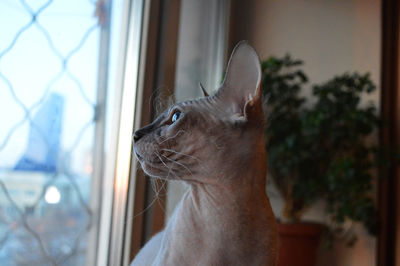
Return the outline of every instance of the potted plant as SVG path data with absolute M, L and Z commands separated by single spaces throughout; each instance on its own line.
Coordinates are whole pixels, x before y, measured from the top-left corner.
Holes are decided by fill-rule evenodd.
M 340 75 L 320 85 L 312 86 L 314 104 L 306 101 L 299 93 L 308 85 L 308 78 L 301 68 L 303 61 L 294 60 L 288 55 L 282 58 L 271 58 L 262 62 L 263 80 L 263 93 L 266 100 L 265 106 L 266 118 L 266 146 L 268 157 L 268 168 L 274 184 L 284 201 L 284 207 L 280 219 L 279 227 L 281 246 L 281 265 L 313 265 L 320 235 L 325 227 L 328 236 L 333 236 L 337 233 L 342 232 L 346 221 L 360 222 L 372 234 L 376 233 L 377 225 L 377 217 L 373 197 L 374 172 L 383 158 L 376 145 L 371 139 L 371 135 L 377 128 L 379 124 L 376 107 L 372 104 L 366 105 L 361 104 L 362 95 L 372 93 L 376 88 L 368 74 L 362 75 L 357 73 Z M 324 200 L 330 223 L 325 225 L 301 222 L 304 212 L 316 202 Z M 353 243 L 356 239 L 354 235 L 349 234 L 348 243 Z M 291 244 L 295 245 L 294 250 L 287 250 Z M 294 259 L 295 264 L 291 264 L 287 259 Z

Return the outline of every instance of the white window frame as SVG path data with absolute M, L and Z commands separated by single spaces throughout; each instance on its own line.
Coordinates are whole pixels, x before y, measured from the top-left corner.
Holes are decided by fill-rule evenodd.
M 148 1 L 142 0 L 125 0 L 123 6 L 121 33 L 120 49 L 116 87 L 115 107 L 112 121 L 111 130 L 110 146 L 105 160 L 102 197 L 101 212 L 97 250 L 97 266 L 118 265 L 129 265 L 129 241 L 127 241 L 125 236 L 129 235 L 126 231 L 130 229 L 129 219 L 126 220 L 129 203 L 133 197 L 129 192 L 135 189 L 129 186 L 135 183 L 130 181 L 132 137 L 135 120 L 134 118 L 140 115 L 136 113 L 137 107 L 137 103 L 141 103 L 140 97 L 141 93 L 138 89 L 139 70 L 141 50 L 142 44 L 141 44 L 143 28 L 145 6 Z

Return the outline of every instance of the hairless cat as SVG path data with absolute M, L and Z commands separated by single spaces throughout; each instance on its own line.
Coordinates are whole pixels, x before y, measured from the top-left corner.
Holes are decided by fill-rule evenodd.
M 168 222 L 164 230 L 155 235 L 139 252 L 131 264 L 136 266 L 155 265 L 189 265 L 276 265 L 277 255 L 277 239 L 276 222 L 265 190 L 266 180 L 266 154 L 264 146 L 264 135 L 261 84 L 261 70 L 258 56 L 252 47 L 245 42 L 240 42 L 235 48 L 229 61 L 224 81 L 216 93 L 210 96 L 205 93 L 204 97 L 175 104 L 163 113 L 152 123 L 134 132 L 134 152 L 145 173 L 153 177 L 171 180 L 180 180 L 187 183 L 189 187 Z

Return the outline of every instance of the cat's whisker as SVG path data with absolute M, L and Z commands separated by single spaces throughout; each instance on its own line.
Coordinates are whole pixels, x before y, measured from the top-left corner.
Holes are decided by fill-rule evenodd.
M 161 185 L 159 189 L 157 191 L 157 182 L 158 181 L 154 182 L 155 188 L 153 191 L 154 191 L 154 200 L 160 201 L 159 200 L 161 199 L 159 199 L 161 191 L 165 188 L 165 184 L 167 183 L 167 179 L 159 179 L 161 183 Z
M 172 168 L 167 166 L 163 160 L 162 159 L 156 151 L 156 155 L 160 160 L 163 165 L 169 169 L 168 173 L 165 179 L 160 179 L 162 184 L 160 188 L 156 193 L 154 197 L 154 200 L 157 200 L 161 209 L 165 214 L 165 210 L 162 205 L 160 201 L 159 195 L 160 197 L 160 192 L 164 189 L 169 177 L 170 173 L 172 173 Z
M 173 104 L 168 100 L 170 99 L 165 99 L 165 97 L 163 97 L 163 91 L 168 89 L 164 87 L 166 86 L 158 86 L 153 92 L 150 97 L 149 104 L 149 108 L 156 111 L 155 112 L 156 116 L 157 116 L 161 113 L 163 109 L 164 109 Z M 152 109 L 151 107 L 152 105 Z
M 160 200 L 160 193 L 164 188 L 165 193 L 161 195 L 165 196 L 167 192 L 165 186 L 168 181 L 168 179 L 167 181 L 169 174 L 168 172 L 167 178 L 166 180 L 161 180 L 162 185 L 161 186 L 161 187 L 158 192 L 156 197 L 157 201 L 158 202 L 160 207 L 164 213 L 165 215 L 165 211 L 166 212 L 164 207 L 163 206 L 163 205 Z
M 155 197 L 158 197 L 157 184 L 157 180 L 161 180 L 158 178 L 151 178 L 151 184 L 153 192 L 155 193 Z
M 180 152 L 178 152 L 174 150 L 170 149 L 164 149 L 166 148 L 162 149 L 161 150 L 161 151 L 165 151 L 174 153 L 180 155 L 188 157 L 194 159 L 200 163 L 201 163 L 201 160 L 194 156 L 190 155 Z
M 141 215 L 151 208 L 157 200 L 158 202 L 159 200 L 159 193 L 164 189 L 167 182 L 167 179 L 163 180 L 163 179 L 160 178 L 160 180 L 162 180 L 162 183 L 159 189 L 157 190 L 155 185 L 154 187 L 152 186 L 155 193 L 154 196 L 153 200 L 151 201 L 147 207 L 137 214 L 132 217 L 128 218 L 131 219 L 133 219 L 132 220 Z M 163 211 L 165 212 L 164 208 Z
M 161 154 L 160 155 L 162 156 L 173 163 L 174 163 L 182 167 L 187 170 L 190 174 L 192 177 L 193 175 L 193 174 L 191 170 L 183 164 L 169 158 L 168 157 Z
M 167 157 L 165 156 L 164 156 L 158 153 L 156 153 L 156 155 L 160 160 L 161 162 L 165 167 L 169 169 L 167 176 L 164 178 L 161 179 L 165 180 L 163 179 L 168 180 L 170 174 L 172 173 L 174 176 L 174 177 L 178 178 L 177 177 L 172 171 L 172 167 L 168 167 L 165 162 L 164 162 L 160 156 L 160 155 L 164 157 Z
M 174 153 L 180 155 L 185 156 L 191 158 L 195 160 L 199 163 L 198 165 L 204 170 L 209 170 L 202 162 L 201 160 L 194 156 L 190 155 L 170 149 L 161 149 L 161 151 L 165 151 Z
M 168 167 L 164 161 L 162 159 L 158 153 L 157 152 L 155 153 L 156 155 L 159 159 L 162 164 L 170 170 L 171 170 L 170 167 Z
M 167 138 L 159 143 L 160 144 L 162 144 L 167 141 L 177 137 L 181 132 L 186 133 L 184 130 L 179 130 L 174 136 Z

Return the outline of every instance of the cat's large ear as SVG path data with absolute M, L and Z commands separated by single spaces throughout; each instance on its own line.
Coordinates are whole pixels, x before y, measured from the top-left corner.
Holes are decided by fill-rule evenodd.
M 232 117 L 249 120 L 259 118 L 263 115 L 261 104 L 262 100 L 261 75 L 261 68 L 259 58 L 254 49 L 245 41 L 241 41 L 234 49 L 230 58 L 227 69 L 224 81 L 217 93 L 225 106 L 232 115 Z

